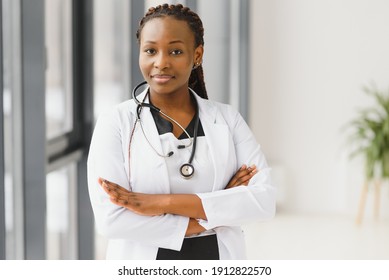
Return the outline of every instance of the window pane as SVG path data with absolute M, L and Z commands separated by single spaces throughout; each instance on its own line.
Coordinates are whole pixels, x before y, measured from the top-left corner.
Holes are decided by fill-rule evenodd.
M 129 63 L 130 59 L 130 15 L 129 1 L 125 0 L 116 0 L 112 1 L 100 0 L 94 1 L 94 64 L 94 111 L 96 117 L 105 108 L 118 103 L 126 99 L 130 96 L 129 87 L 130 67 Z
M 72 64 L 72 1 L 68 0 L 45 0 L 45 39 L 47 64 L 46 75 L 46 122 L 47 128 L 46 133 L 48 140 L 72 130 L 73 126 L 73 116 Z
M 77 257 L 76 248 L 76 236 L 77 238 L 76 225 L 77 218 L 76 211 L 76 202 L 77 198 L 76 193 L 76 164 L 75 163 L 47 174 L 46 185 L 47 214 L 46 221 L 46 229 L 47 237 L 46 241 L 47 249 L 47 259 L 74 259 Z
M 4 152 L 5 174 L 5 200 L 6 244 L 6 259 L 14 259 L 22 257 L 17 254 L 17 232 L 20 232 L 20 227 L 18 231 L 18 224 L 15 218 L 15 200 L 14 179 L 15 175 L 13 170 L 14 168 L 14 157 L 19 153 L 15 150 L 16 142 L 20 139 L 15 139 L 15 131 L 13 100 L 18 89 L 18 77 L 15 75 L 18 71 L 19 54 L 18 49 L 20 41 L 17 39 L 20 34 L 16 22 L 15 11 L 17 11 L 17 6 L 13 0 L 2 0 L 2 18 L 3 46 L 3 77 L 3 106 L 4 128 Z

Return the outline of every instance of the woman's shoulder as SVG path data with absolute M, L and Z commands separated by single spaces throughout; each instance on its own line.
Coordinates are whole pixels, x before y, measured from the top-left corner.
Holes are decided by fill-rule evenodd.
M 130 99 L 106 108 L 104 109 L 99 113 L 98 120 L 103 121 L 101 120 L 110 121 L 118 121 L 126 119 L 127 120 L 133 117 L 136 111 L 136 106 L 135 102 L 131 99 Z
M 210 112 L 214 112 L 215 115 L 219 115 L 223 116 L 223 118 L 227 120 L 231 120 L 235 119 L 240 116 L 240 114 L 232 105 L 225 103 L 213 100 L 205 99 L 201 99 L 202 106 L 206 111 Z
M 130 100 L 126 100 L 116 105 L 115 104 L 114 111 L 115 109 L 118 113 L 122 114 L 135 113 L 137 105 L 136 104 L 133 99 L 128 99 Z

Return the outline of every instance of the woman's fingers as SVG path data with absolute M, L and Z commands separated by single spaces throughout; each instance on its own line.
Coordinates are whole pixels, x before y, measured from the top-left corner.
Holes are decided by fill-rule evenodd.
M 249 181 L 257 172 L 256 166 L 254 165 L 247 167 L 246 165 L 242 165 L 242 166 L 236 173 L 230 181 L 226 187 L 226 189 L 241 185 L 248 185 Z
M 108 194 L 112 197 L 116 198 L 123 197 L 127 195 L 131 192 L 117 184 L 111 182 L 101 178 L 99 178 L 99 183 L 103 188 L 107 194 Z
M 226 188 L 229 188 L 235 186 L 239 177 L 242 172 L 247 172 L 247 167 L 246 165 L 242 165 L 241 167 L 234 175 L 231 179 Z
M 129 205 L 129 203 L 127 199 L 119 198 L 112 198 L 111 196 L 111 201 L 120 206 L 124 206 L 125 207 Z
M 242 166 L 236 173 L 233 178 L 233 181 L 235 185 L 241 177 L 249 173 L 250 171 L 250 167 L 247 167 L 247 165 L 242 165 Z
M 235 186 L 242 185 L 248 185 L 249 181 L 257 172 L 257 170 L 255 166 L 250 166 L 252 167 L 249 167 L 245 170 L 239 173 L 239 175 L 236 180 Z
M 121 206 L 127 207 L 131 205 L 136 206 L 137 206 L 137 197 L 135 193 L 129 191 L 121 186 L 103 179 L 102 180 L 98 182 L 100 183 L 101 181 L 101 185 L 110 197 L 110 200 L 115 204 Z
M 237 185 L 243 185 L 247 186 L 250 180 L 254 175 L 258 173 L 258 171 L 259 170 L 255 169 L 253 170 L 249 173 L 241 177 L 237 180 Z
M 99 178 L 98 181 L 104 190 L 109 196 L 110 201 L 114 204 L 118 206 L 123 207 L 137 214 L 151 216 L 165 214 L 158 208 L 156 206 L 158 199 L 154 199 L 155 195 L 149 195 L 140 193 L 136 193 L 128 190 L 124 188 L 119 185 L 106 180 L 102 178 Z

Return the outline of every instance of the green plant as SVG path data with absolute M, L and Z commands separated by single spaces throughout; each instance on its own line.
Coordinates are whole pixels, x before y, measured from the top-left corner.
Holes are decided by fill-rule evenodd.
M 365 92 L 374 98 L 375 102 L 375 106 L 361 110 L 359 113 L 358 117 L 351 121 L 350 125 L 353 131 L 350 137 L 351 142 L 356 145 L 356 150 L 351 153 L 351 157 L 361 153 L 364 158 L 365 164 L 366 179 L 370 179 L 378 177 L 383 179 L 385 178 L 389 178 L 389 92 L 385 93 L 379 90 L 374 85 L 369 87 L 364 87 Z

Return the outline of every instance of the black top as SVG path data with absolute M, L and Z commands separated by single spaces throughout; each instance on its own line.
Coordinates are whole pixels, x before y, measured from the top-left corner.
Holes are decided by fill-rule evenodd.
M 173 124 L 168 120 L 162 117 L 160 113 L 155 110 L 150 110 L 157 128 L 159 135 L 162 135 L 173 131 Z M 194 137 L 195 126 L 196 122 L 196 114 L 195 114 L 191 121 L 185 129 L 189 135 L 190 137 Z M 199 121 L 197 134 L 197 137 L 205 136 L 201 122 L 200 118 Z M 178 138 L 180 140 L 188 138 L 184 130 Z M 192 101 L 196 103 L 197 105 L 195 97 L 191 93 L 191 95 Z M 152 103 L 149 97 L 149 101 L 151 105 Z

